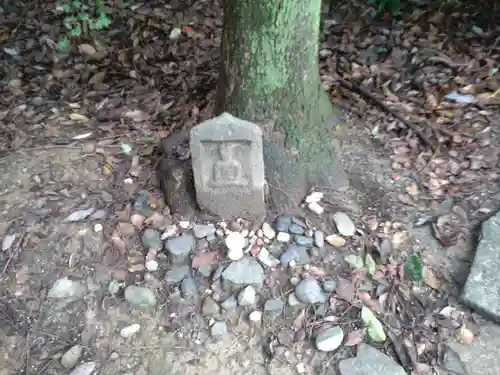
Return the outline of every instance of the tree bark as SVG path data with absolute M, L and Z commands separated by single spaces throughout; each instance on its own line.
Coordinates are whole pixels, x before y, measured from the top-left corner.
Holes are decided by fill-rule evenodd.
M 218 113 L 226 111 L 237 117 L 258 123 L 262 128 L 264 136 L 264 158 L 272 208 L 291 211 L 304 196 L 311 185 L 320 185 L 324 188 L 342 189 L 348 187 L 347 177 L 337 162 L 338 144 L 335 137 L 342 122 L 340 113 L 331 103 L 320 82 L 318 59 L 318 47 L 320 27 L 321 0 L 225 0 L 224 24 L 221 51 L 221 68 L 218 85 L 216 109 Z

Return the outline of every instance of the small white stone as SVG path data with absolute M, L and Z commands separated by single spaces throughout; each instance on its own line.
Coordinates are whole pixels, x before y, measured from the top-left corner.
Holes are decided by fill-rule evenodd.
M 305 372 L 305 367 L 303 363 L 301 362 L 296 365 L 296 370 L 298 374 L 304 374 Z
M 262 318 L 262 313 L 259 311 L 253 311 L 249 316 L 249 320 L 253 322 L 260 322 Z
M 254 288 L 250 285 L 246 287 L 239 293 L 238 298 L 238 304 L 241 306 L 247 306 L 254 305 L 257 301 L 257 296 L 255 288 Z
M 270 244 L 271 242 L 271 240 L 270 239 L 265 237 L 264 239 L 264 243 L 266 244 Z
M 224 237 L 224 230 L 219 228 L 218 228 L 215 233 L 217 237 Z
M 178 229 L 177 225 L 169 225 L 166 229 L 164 233 L 162 234 L 161 239 L 164 240 L 170 238 L 174 236 L 178 233 Z
M 307 196 L 305 200 L 306 203 L 319 203 L 324 196 L 325 195 L 321 192 L 313 192 Z
M 159 266 L 158 262 L 155 260 L 148 260 L 147 262 L 146 260 L 145 266 L 148 271 L 153 272 L 158 270 Z
M 133 184 L 133 179 L 131 178 L 126 178 L 124 181 L 125 184 Z
M 99 233 L 97 232 L 102 232 L 103 228 L 103 225 L 99 223 L 98 223 L 94 225 L 94 232 Z
M 253 230 L 249 232 L 249 237 L 255 237 L 256 233 L 255 235 L 255 230 L 254 232 Z
M 243 258 L 244 254 L 244 253 L 243 249 L 230 249 L 227 254 L 227 255 L 230 260 L 237 261 Z
M 314 233 L 315 232 L 311 229 L 307 229 L 305 234 L 306 234 L 307 237 L 312 237 Z
M 308 209 L 314 213 L 320 215 L 324 212 L 324 208 L 317 203 L 316 202 L 312 202 L 307 204 Z
M 291 237 L 292 236 L 288 233 L 284 232 L 279 232 L 277 235 L 277 241 L 282 243 L 289 242 Z
M 243 229 L 240 233 L 243 237 L 247 237 L 249 234 L 249 230 L 247 229 Z
M 258 229 L 257 233 L 257 237 L 262 238 L 263 236 L 263 231 L 262 229 Z
M 179 221 L 179 226 L 183 229 L 188 229 L 190 226 L 190 221 L 182 220 L 183 221 Z
M 296 262 L 295 260 L 291 260 L 288 265 L 289 265 L 290 268 L 294 268 L 296 266 Z
M 265 222 L 264 223 L 262 227 L 262 231 L 264 236 L 269 239 L 273 239 L 276 235 L 276 233 L 269 223 Z
M 260 252 L 258 253 L 257 258 L 262 264 L 268 267 L 275 267 L 279 264 L 279 260 L 272 255 L 270 253 L 266 248 L 261 248 Z
M 227 223 L 225 222 L 221 222 L 217 224 L 220 228 L 225 229 L 227 228 Z
M 120 332 L 120 336 L 124 338 L 128 338 L 139 332 L 139 331 L 141 327 L 140 325 L 136 323 L 123 328 Z
M 226 246 L 230 251 L 233 250 L 237 250 L 242 251 L 246 244 L 246 242 L 245 237 L 240 234 L 242 233 L 236 232 L 232 232 L 226 237 L 225 242 Z

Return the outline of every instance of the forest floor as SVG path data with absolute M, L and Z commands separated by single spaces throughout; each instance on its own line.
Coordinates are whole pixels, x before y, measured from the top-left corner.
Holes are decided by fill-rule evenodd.
M 0 259 L 0 374 L 67 374 L 75 365 L 79 375 L 97 372 L 101 374 L 337 374 L 339 361 L 356 355 L 356 346 L 365 341 L 375 346 L 413 375 L 442 374 L 498 374 L 500 368 L 464 364 L 461 370 L 446 368 L 446 349 L 453 347 L 461 361 L 498 347 L 499 329 L 457 301 L 474 255 L 474 240 L 479 224 L 499 209 L 500 79 L 500 37 L 498 4 L 483 4 L 403 9 L 402 19 L 374 18 L 373 8 L 342 4 L 324 19 L 320 53 L 321 76 L 333 102 L 344 110 L 346 134 L 340 157 L 354 187 L 360 191 L 361 213 L 346 212 L 359 230 L 338 247 L 324 245 L 306 267 L 291 270 L 286 267 L 268 268 L 255 310 L 261 311 L 264 300 L 287 297 L 293 277 L 334 278 L 338 286 L 321 312 L 288 304 L 277 314 L 266 314 L 257 322 L 248 319 L 249 308 L 209 314 L 203 307 L 208 297 L 219 303 L 225 291 L 213 276 L 191 269 L 197 293 L 187 302 L 182 290 L 168 282 L 165 274 L 174 269 L 163 252 L 157 254 L 152 268 L 143 232 L 147 226 L 161 232 L 178 223 L 165 206 L 154 172 L 158 139 L 211 118 L 218 69 L 222 11 L 212 0 L 179 5 L 153 1 L 113 8 L 111 25 L 93 40 L 80 41 L 61 53 L 57 43 L 66 30 L 54 4 L 7 2 L 0 13 L 1 74 L 0 117 L 0 193 L 2 249 Z M 318 328 L 340 324 L 347 338 L 335 352 L 317 351 L 315 340 Z M 362 329 L 361 305 L 378 313 L 388 339 L 379 345 Z M 133 308 L 122 292 L 131 284 L 152 290 L 157 302 L 148 309 Z M 305 224 L 329 235 L 335 232 L 326 190 L 324 221 L 304 213 Z M 214 270 L 228 261 L 200 255 L 212 253 L 214 247 L 193 253 Z M 365 260 L 368 253 L 377 261 L 377 272 L 370 275 L 365 266 L 353 266 L 352 259 Z M 213 338 L 213 321 L 226 321 L 228 333 Z M 64 298 L 54 298 L 56 281 L 68 277 Z M 408 280 L 408 264 L 422 268 L 423 280 Z M 71 347 L 76 353 L 72 363 L 61 363 L 61 358 Z M 276 335 L 274 358 L 268 363 L 268 346 Z M 134 329 L 138 323 L 141 330 L 128 335 L 122 328 Z M 225 223 L 232 229 L 241 223 Z

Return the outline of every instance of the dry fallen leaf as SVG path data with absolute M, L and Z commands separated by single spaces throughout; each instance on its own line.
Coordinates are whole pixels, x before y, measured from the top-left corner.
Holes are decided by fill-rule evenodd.
M 348 333 L 344 346 L 354 346 L 359 344 L 363 342 L 364 340 L 365 334 L 365 330 L 363 329 L 357 329 L 359 330 L 355 330 Z
M 304 327 L 307 317 L 306 311 L 307 310 L 303 309 L 301 311 L 295 319 L 293 324 L 294 328 L 299 329 L 300 329 L 303 327 Z
M 135 234 L 135 228 L 133 224 L 125 222 L 119 222 L 117 226 L 117 230 L 122 234 L 127 236 L 131 236 Z
M 215 264 L 217 257 L 217 252 L 213 251 L 214 252 L 198 252 L 192 259 L 192 267 L 194 268 L 198 268 Z
M 422 272 L 423 270 L 423 278 L 425 283 L 430 287 L 436 290 L 440 290 L 443 284 L 442 280 L 438 279 L 433 270 L 429 267 L 428 266 L 424 266 Z
M 351 281 L 348 280 L 340 277 L 339 276 L 338 281 L 336 287 L 336 293 L 339 298 L 348 302 L 351 303 L 354 301 L 355 297 L 355 288 Z

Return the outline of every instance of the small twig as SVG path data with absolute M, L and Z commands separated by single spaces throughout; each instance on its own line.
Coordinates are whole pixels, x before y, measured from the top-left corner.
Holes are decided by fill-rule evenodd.
M 8 267 L 15 255 L 16 256 L 18 254 L 20 247 L 24 239 L 26 232 L 23 232 L 21 235 L 16 247 L 11 255 L 7 261 L 0 275 L 0 277 L 4 275 L 5 274 Z
M 493 51 L 496 47 L 497 45 L 500 41 L 500 37 L 499 35 L 490 49 L 488 55 L 491 55 Z
M 401 115 L 393 110 L 379 99 L 375 96 L 366 90 L 360 87 L 353 85 L 342 79 L 341 78 L 340 84 L 346 88 L 360 95 L 366 99 L 368 99 L 405 124 L 408 128 L 412 129 L 421 140 L 430 147 L 430 149 L 434 152 L 437 148 L 429 138 L 419 130 L 416 124 L 406 119 Z

